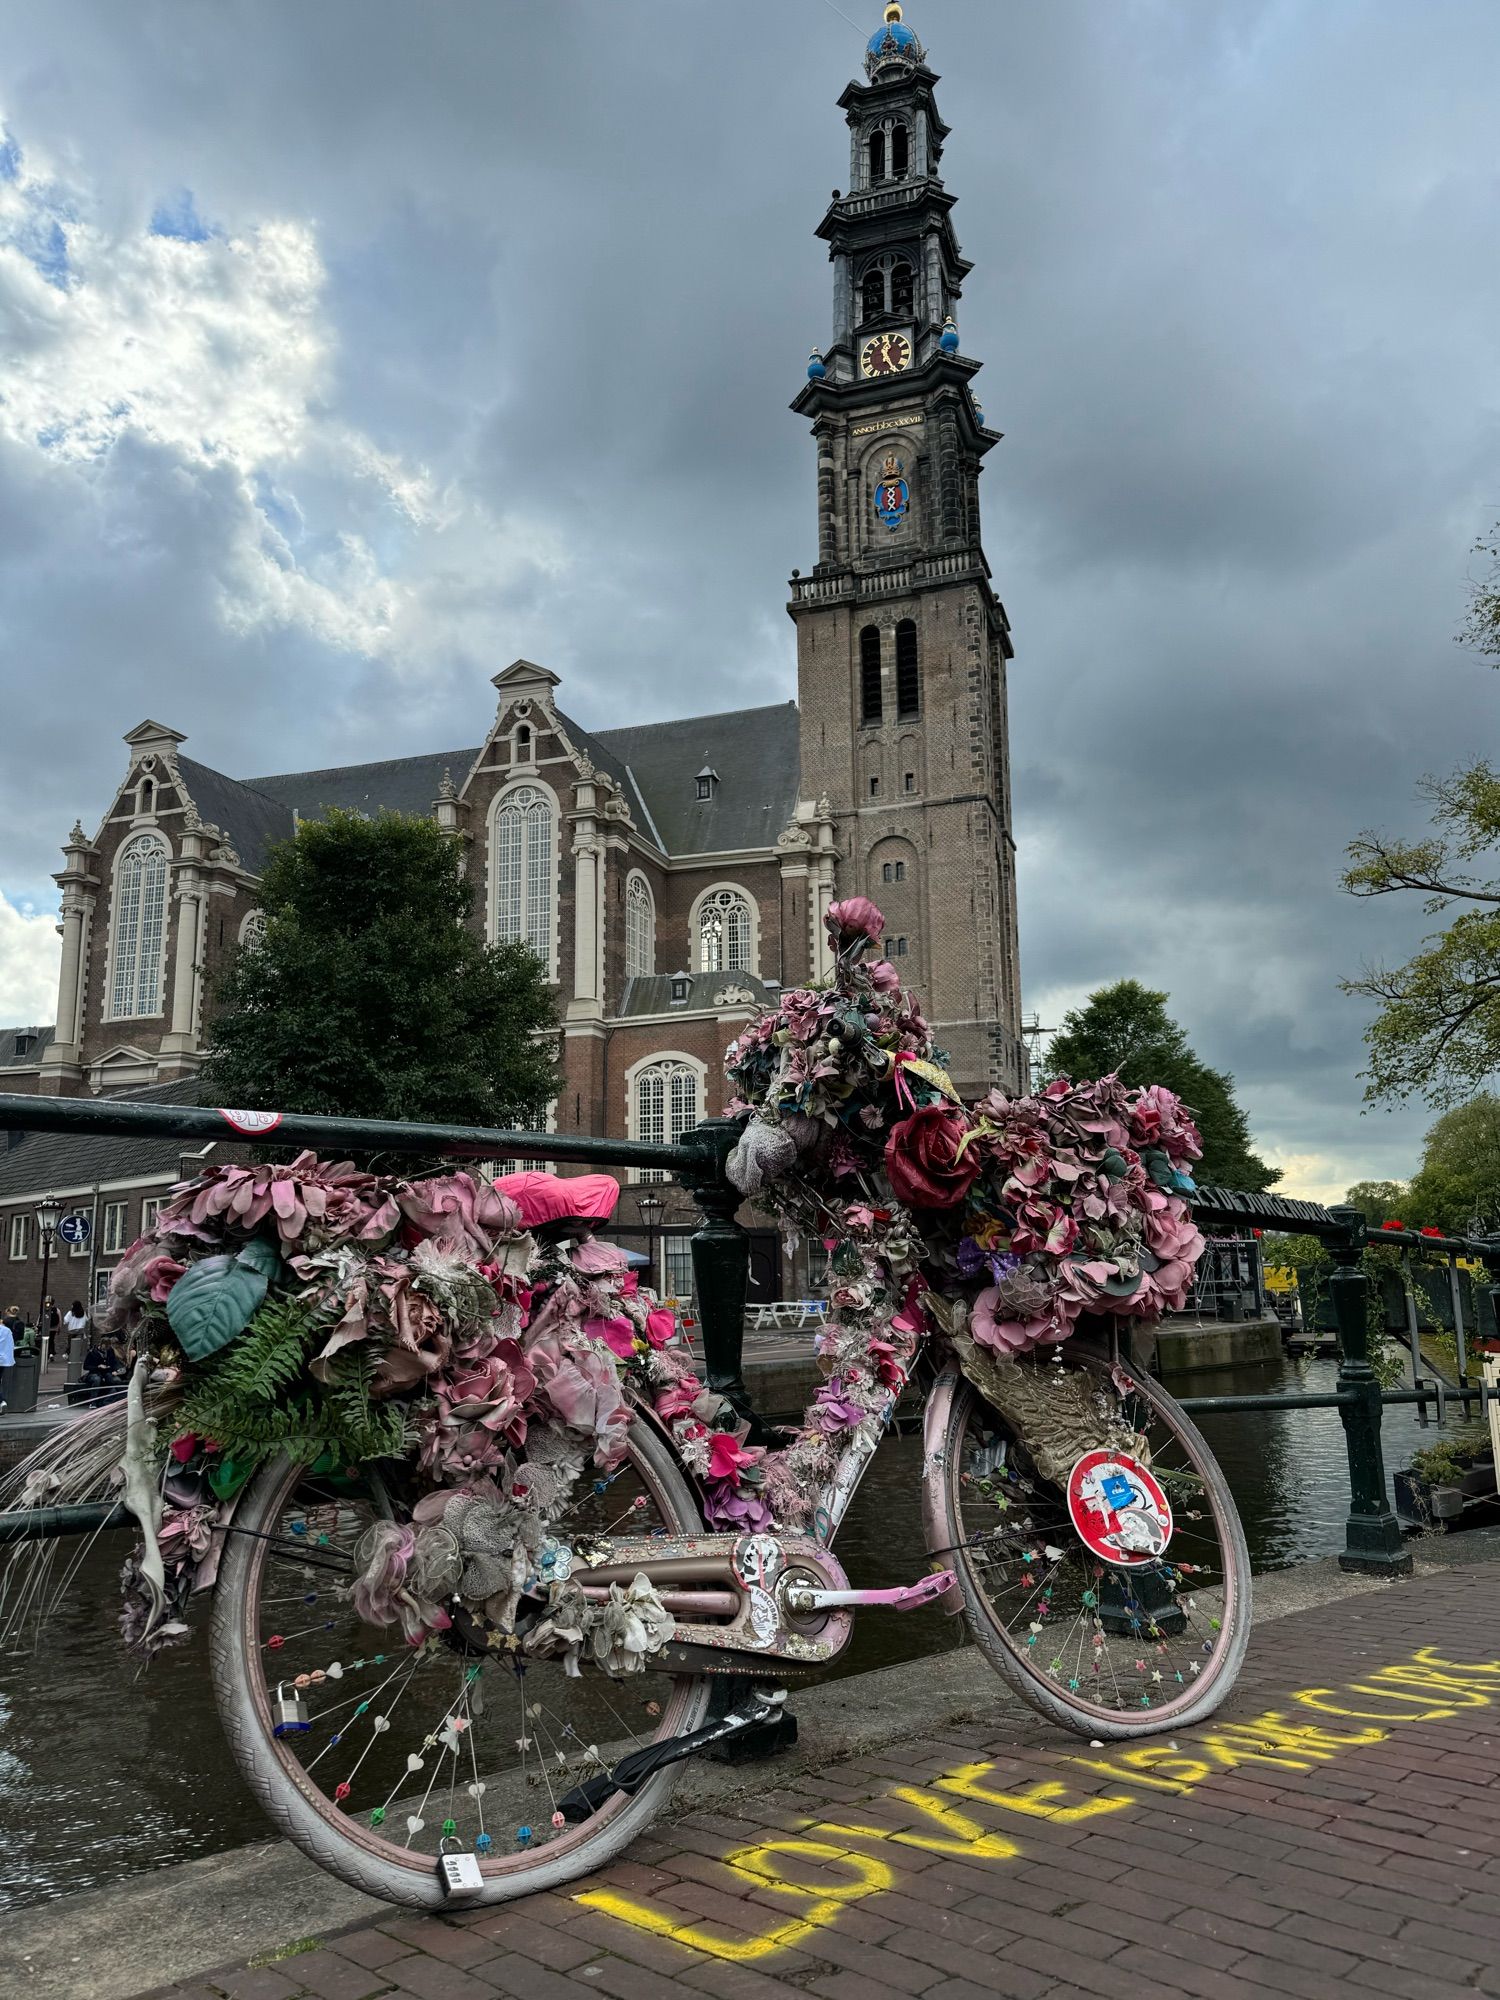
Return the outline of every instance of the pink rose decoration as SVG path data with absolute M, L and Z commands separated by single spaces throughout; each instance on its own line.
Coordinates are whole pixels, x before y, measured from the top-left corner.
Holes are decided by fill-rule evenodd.
M 172 1287 L 188 1266 L 166 1255 L 158 1255 L 147 1262 L 141 1274 L 140 1282 L 153 1302 L 164 1304 Z
M 709 1478 L 716 1480 L 735 1480 L 742 1469 L 756 1463 L 762 1454 L 758 1448 L 744 1448 L 731 1432 L 714 1432 L 709 1439 Z
M 616 1316 L 608 1319 L 592 1318 L 585 1322 L 584 1330 L 590 1337 L 600 1340 L 622 1359 L 629 1359 L 635 1351 L 635 1330 L 630 1320 L 622 1316 Z
M 885 1148 L 885 1166 L 893 1193 L 906 1206 L 917 1209 L 947 1209 L 962 1201 L 978 1177 L 982 1161 L 978 1147 L 970 1146 L 960 1159 L 957 1146 L 970 1128 L 967 1119 L 956 1109 L 940 1104 L 919 1108 L 891 1129 Z
M 873 903 L 864 897 L 854 897 L 830 905 L 825 915 L 825 925 L 831 934 L 863 935 L 874 941 L 881 936 L 884 925 L 883 915 Z

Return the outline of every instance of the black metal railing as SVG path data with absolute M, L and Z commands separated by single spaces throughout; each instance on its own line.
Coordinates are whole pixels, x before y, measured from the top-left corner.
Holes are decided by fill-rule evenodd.
M 1183 1408 L 1200 1413 L 1338 1407 L 1345 1428 L 1350 1480 L 1350 1509 L 1341 1566 L 1390 1576 L 1412 1568 L 1389 1497 L 1381 1444 L 1381 1411 L 1385 1403 L 1442 1404 L 1442 1389 L 1415 1376 L 1413 1388 L 1382 1390 L 1370 1355 L 1369 1277 L 1361 1262 L 1366 1243 L 1484 1261 L 1495 1326 L 1500 1330 L 1500 1236 L 1431 1236 L 1407 1230 L 1368 1230 L 1361 1211 L 1273 1195 L 1205 1188 L 1193 1200 L 1194 1219 L 1205 1229 L 1265 1228 L 1314 1236 L 1327 1245 L 1335 1262 L 1330 1289 L 1337 1329 L 1339 1370 L 1336 1390 L 1183 1398 Z M 736 1215 L 742 1199 L 726 1175 L 726 1159 L 740 1128 L 736 1120 L 704 1120 L 672 1145 L 516 1130 L 286 1114 L 259 1143 L 311 1147 L 326 1155 L 374 1153 L 464 1159 L 546 1158 L 582 1166 L 646 1168 L 670 1174 L 687 1190 L 699 1210 L 700 1224 L 691 1239 L 696 1301 L 708 1383 L 747 1416 L 754 1417 L 743 1375 L 743 1341 L 750 1242 Z M 221 1111 L 200 1107 L 0 1094 L 0 1131 L 44 1131 L 253 1144 Z M 113 1509 L 71 1508 L 0 1517 L 0 1543 L 22 1536 L 63 1533 L 100 1526 Z

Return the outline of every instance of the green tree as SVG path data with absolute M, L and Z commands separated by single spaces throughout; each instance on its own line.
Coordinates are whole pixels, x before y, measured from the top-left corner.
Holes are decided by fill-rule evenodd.
M 1378 1229 L 1386 1220 L 1395 1219 L 1410 1223 L 1413 1218 L 1407 1213 L 1409 1184 L 1396 1181 L 1361 1181 L 1348 1188 L 1343 1199 L 1344 1205 L 1355 1207 L 1361 1212 L 1369 1228 Z
M 534 953 L 519 943 L 485 945 L 468 925 L 473 892 L 456 869 L 454 848 L 430 820 L 414 816 L 333 812 L 272 847 L 261 882 L 264 938 L 238 952 L 218 987 L 205 1078 L 215 1101 L 255 1108 L 495 1126 L 530 1124 L 558 1090 L 556 1015 L 544 968 Z
M 1420 1094 L 1439 1109 L 1460 1103 L 1500 1070 L 1500 772 L 1481 758 L 1460 767 L 1449 777 L 1424 776 L 1417 790 L 1430 804 L 1434 831 L 1425 839 L 1404 842 L 1367 829 L 1349 846 L 1343 887 L 1357 897 L 1416 894 L 1428 915 L 1455 913 L 1445 928 L 1431 932 L 1404 965 L 1368 967 L 1359 978 L 1343 982 L 1344 990 L 1376 1001 L 1378 1010 L 1364 1033 L 1370 1058 L 1365 1096 L 1372 1101 Z M 1460 640 L 1500 665 L 1500 530 L 1500 525 L 1474 546 L 1490 567 L 1475 584 Z
M 1410 1205 L 1417 1226 L 1432 1225 L 1457 1233 L 1467 1233 L 1471 1222 L 1477 1218 L 1482 1233 L 1500 1230 L 1500 1098 L 1483 1091 L 1466 1104 L 1455 1107 L 1439 1118 L 1425 1135 L 1423 1160 L 1410 1185 Z
M 1162 1084 L 1176 1092 L 1189 1106 L 1202 1134 L 1204 1153 L 1194 1173 L 1203 1184 L 1262 1192 L 1282 1176 L 1252 1151 L 1247 1122 L 1234 1097 L 1232 1076 L 1206 1066 L 1191 1049 L 1181 1028 L 1167 1013 L 1168 994 L 1149 989 L 1134 979 L 1124 979 L 1094 992 L 1083 1008 L 1068 1012 L 1050 1046 L 1045 1065 L 1050 1077 L 1095 1078 L 1114 1072 L 1128 1085 Z

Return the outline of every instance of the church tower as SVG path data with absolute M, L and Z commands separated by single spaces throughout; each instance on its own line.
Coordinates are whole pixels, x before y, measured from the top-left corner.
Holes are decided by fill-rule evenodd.
M 833 826 L 835 893 L 868 895 L 886 915 L 886 953 L 919 996 L 965 1094 L 1024 1087 L 1007 728 L 1006 662 L 1012 655 L 1007 622 L 980 543 L 979 470 L 1000 434 L 987 426 L 973 387 L 980 364 L 961 353 L 955 315 L 969 263 L 961 255 L 939 166 L 946 137 L 924 48 L 894 3 L 866 47 L 866 82 L 852 82 L 839 100 L 850 130 L 849 192 L 836 192 L 816 233 L 827 243 L 833 272 L 833 333 L 827 353 L 815 352 L 794 409 L 810 419 L 817 452 L 818 553 L 811 575 L 794 574 L 789 612 L 797 625 L 802 793 Z

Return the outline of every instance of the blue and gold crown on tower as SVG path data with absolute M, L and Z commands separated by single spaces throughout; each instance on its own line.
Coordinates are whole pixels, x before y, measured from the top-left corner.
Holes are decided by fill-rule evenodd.
M 898 0 L 891 0 L 884 10 L 883 25 L 869 38 L 865 58 L 865 70 L 871 82 L 911 72 L 925 61 L 925 51 L 913 30 L 905 25 L 902 18 L 903 10 Z

